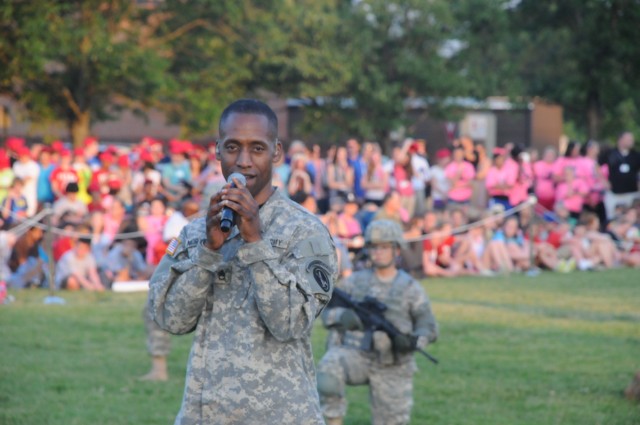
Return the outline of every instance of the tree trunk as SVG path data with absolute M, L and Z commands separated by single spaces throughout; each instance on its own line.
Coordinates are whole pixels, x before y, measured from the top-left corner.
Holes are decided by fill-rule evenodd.
M 69 124 L 69 131 L 71 136 L 72 142 L 74 147 L 79 147 L 90 132 L 90 111 L 83 111 L 78 115 L 77 113 L 74 118 Z
M 588 109 L 587 113 L 588 127 L 588 138 L 592 140 L 597 140 L 599 136 L 601 125 L 600 102 L 597 93 L 590 93 L 588 100 Z

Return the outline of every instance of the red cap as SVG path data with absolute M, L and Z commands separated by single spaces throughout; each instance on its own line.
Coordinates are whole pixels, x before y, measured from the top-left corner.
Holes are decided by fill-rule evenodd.
M 6 152 L 4 150 L 0 149 L 0 169 L 3 169 L 11 167 L 10 166 L 10 159 Z
M 118 166 L 122 168 L 128 168 L 130 165 L 130 163 L 128 155 L 120 155 L 118 158 Z
M 184 144 L 182 140 L 174 139 L 173 139 L 169 141 L 169 150 L 171 154 L 184 154 L 185 152 L 185 148 Z
M 18 156 L 31 156 L 31 152 L 29 148 L 25 146 L 19 146 L 15 151 Z
M 78 147 L 76 148 L 75 148 L 73 152 L 74 152 L 74 156 L 84 156 L 85 153 L 83 148 L 79 147 Z
M 86 137 L 83 142 L 83 146 L 86 147 L 92 144 L 96 144 L 98 143 L 98 139 L 96 137 L 90 136 L 88 137 Z
M 118 153 L 118 149 L 117 147 L 113 145 L 109 145 L 106 149 L 105 151 L 110 153 L 114 155 L 117 155 Z
M 492 151 L 494 156 L 498 156 L 505 155 L 506 153 L 506 149 L 500 147 L 496 147 L 492 149 L 494 150 Z
M 436 153 L 436 158 L 438 159 L 442 159 L 451 157 L 451 151 L 450 153 L 449 149 L 443 148 L 441 149 L 439 149 Z
M 99 154 L 99 158 L 100 162 L 104 163 L 108 163 L 110 164 L 114 162 L 114 157 L 112 153 L 108 151 L 105 151 Z
M 147 150 L 143 150 L 140 155 L 140 160 L 144 162 L 154 162 L 154 159 L 151 153 Z
M 52 142 L 51 147 L 53 150 L 53 151 L 61 153 L 60 152 L 64 149 L 64 145 L 63 142 L 59 140 L 56 140 Z
M 65 149 L 63 148 L 60 152 L 60 156 L 63 157 L 71 157 L 71 151 L 69 149 Z
M 108 182 L 108 187 L 111 189 L 119 190 L 122 186 L 122 182 L 116 178 L 110 178 Z
M 18 152 L 17 151 L 17 150 L 25 145 L 25 139 L 16 137 L 10 137 L 6 139 L 6 145 L 7 149 Z

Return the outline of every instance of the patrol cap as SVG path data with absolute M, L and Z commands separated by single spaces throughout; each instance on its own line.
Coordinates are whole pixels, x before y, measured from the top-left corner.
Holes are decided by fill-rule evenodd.
M 398 244 L 403 249 L 406 245 L 403 235 L 403 232 L 399 224 L 394 221 L 386 219 L 379 219 L 381 220 L 376 220 L 370 223 L 365 232 L 365 240 L 366 244 L 382 243 L 391 242 Z

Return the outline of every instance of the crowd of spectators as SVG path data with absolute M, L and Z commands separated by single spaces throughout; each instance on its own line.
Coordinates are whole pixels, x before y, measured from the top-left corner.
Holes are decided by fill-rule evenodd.
M 274 168 L 274 185 L 322 219 L 337 242 L 342 276 L 366 262 L 363 234 L 370 221 L 385 217 L 403 226 L 408 247 L 402 253 L 401 266 L 416 276 L 492 275 L 498 273 L 544 269 L 566 271 L 640 266 L 639 193 L 640 154 L 633 149 L 634 135 L 623 132 L 615 146 L 603 153 L 599 142 L 569 142 L 561 155 L 551 146 L 540 152 L 510 144 L 487 151 L 483 145 L 462 136 L 449 147 L 428 153 L 425 140 L 407 139 L 385 155 L 379 143 L 351 140 L 323 151 L 319 145 L 308 146 L 299 140 L 290 143 L 286 158 Z M 147 137 L 133 146 L 102 146 L 96 138 L 87 138 L 81 147 L 71 148 L 59 141 L 28 146 L 22 138 L 9 137 L 0 151 L 0 277 L 16 288 L 49 286 L 47 269 L 50 255 L 55 265 L 52 285 L 61 289 L 105 290 L 115 282 L 147 279 L 164 254 L 168 243 L 188 221 L 206 208 L 209 198 L 225 184 L 213 144 L 207 146 L 174 139 L 167 144 Z M 47 224 L 55 229 L 50 246 L 45 246 L 44 237 Z

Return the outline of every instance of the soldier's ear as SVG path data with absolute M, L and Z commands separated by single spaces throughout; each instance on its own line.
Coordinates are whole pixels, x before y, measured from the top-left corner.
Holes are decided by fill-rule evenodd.
M 277 139 L 276 138 L 275 144 L 275 148 L 274 153 L 273 162 L 278 162 L 281 158 L 283 154 L 283 150 L 281 142 Z

